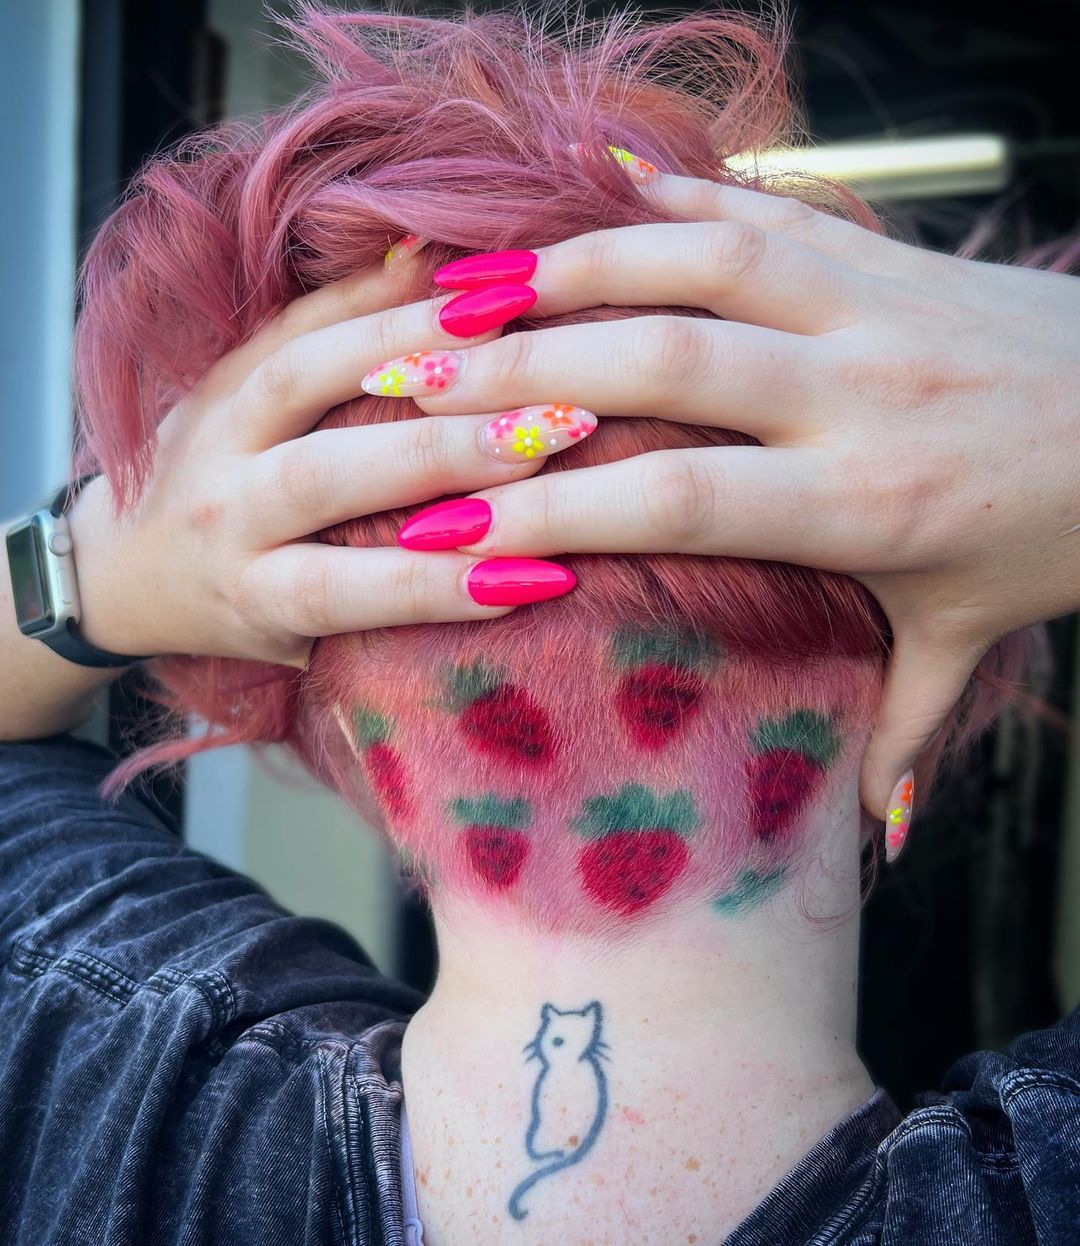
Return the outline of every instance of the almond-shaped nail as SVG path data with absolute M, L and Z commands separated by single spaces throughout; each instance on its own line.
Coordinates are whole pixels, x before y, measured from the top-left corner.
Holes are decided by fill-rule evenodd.
M 529 250 L 506 250 L 498 252 L 472 255 L 448 263 L 435 272 L 433 279 L 436 284 L 446 288 L 467 290 L 495 283 L 525 284 L 533 277 L 537 266 L 538 257 L 536 252 Z
M 361 381 L 361 388 L 371 395 L 401 397 L 431 396 L 448 388 L 458 379 L 464 366 L 465 354 L 460 351 L 418 351 L 386 362 L 372 369 Z
M 909 768 L 897 783 L 893 790 L 886 808 L 885 840 L 886 852 L 886 862 L 890 864 L 894 862 L 903 848 L 908 836 L 912 815 L 914 788 L 914 772 Z
M 407 234 L 389 248 L 384 257 L 384 267 L 388 270 L 392 270 L 401 265 L 421 250 L 430 240 L 421 236 L 413 234 Z
M 514 606 L 548 600 L 562 595 L 573 589 L 577 582 L 574 573 L 561 565 L 543 560 L 520 558 L 493 558 L 475 564 L 468 574 L 468 592 L 478 604 L 492 606 Z
M 439 324 L 445 332 L 458 337 L 475 336 L 506 324 L 533 306 L 537 298 L 537 292 L 530 286 L 519 284 L 495 284 L 467 291 L 450 300 L 438 312 Z
M 594 414 L 580 407 L 566 404 L 544 404 L 527 406 L 501 413 L 482 427 L 480 434 L 482 448 L 487 455 L 500 461 L 521 462 L 558 453 L 581 441 L 596 429 L 598 421 Z
M 397 541 L 400 547 L 415 550 L 445 550 L 471 544 L 481 539 L 490 528 L 492 519 L 491 505 L 485 500 L 478 498 L 462 498 L 444 501 L 422 509 L 405 522 L 397 533 Z

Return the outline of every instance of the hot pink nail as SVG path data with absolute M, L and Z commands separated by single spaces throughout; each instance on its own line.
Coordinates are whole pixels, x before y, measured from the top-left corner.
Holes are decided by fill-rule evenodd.
M 473 600 L 482 605 L 497 606 L 513 606 L 547 600 L 563 595 L 575 587 L 577 581 L 574 573 L 561 565 L 543 560 L 520 558 L 495 558 L 476 563 L 468 575 L 468 590 Z
M 435 283 L 446 288 L 469 290 L 496 282 L 503 283 L 526 284 L 534 275 L 538 259 L 537 254 L 530 250 L 506 250 L 499 252 L 473 255 L 448 263 L 436 271 L 433 279 Z
M 416 550 L 443 550 L 471 544 L 481 539 L 491 526 L 492 512 L 489 502 L 479 498 L 462 498 L 437 503 L 420 511 L 403 524 L 397 535 L 397 543 L 404 548 Z
M 444 331 L 457 337 L 472 337 L 508 323 L 533 305 L 538 297 L 533 287 L 517 284 L 503 284 L 483 287 L 465 292 L 444 305 L 439 312 L 438 319 Z

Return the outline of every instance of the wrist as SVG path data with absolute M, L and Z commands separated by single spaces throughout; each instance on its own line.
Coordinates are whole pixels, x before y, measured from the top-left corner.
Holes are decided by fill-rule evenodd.
M 111 491 L 104 477 L 98 476 L 83 488 L 67 513 L 70 526 L 81 610 L 79 633 L 88 643 L 111 653 L 141 655 L 155 652 L 139 611 L 141 594 L 136 590 L 137 574 L 127 525 L 117 520 L 113 512 Z

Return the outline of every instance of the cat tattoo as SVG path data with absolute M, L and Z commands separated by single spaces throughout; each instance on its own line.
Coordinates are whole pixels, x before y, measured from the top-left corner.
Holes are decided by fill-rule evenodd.
M 521 1220 L 529 1214 L 522 1204 L 524 1197 L 542 1179 L 580 1162 L 592 1147 L 604 1123 L 607 1110 L 607 1082 L 600 1060 L 607 1059 L 608 1046 L 602 1039 L 602 1008 L 597 1000 L 580 1009 L 563 1011 L 546 1002 L 541 1009 L 541 1023 L 533 1040 L 524 1048 L 528 1061 L 538 1060 L 541 1066 L 532 1090 L 531 1116 L 525 1140 L 527 1157 L 542 1164 L 514 1188 L 507 1208 L 514 1219 Z M 576 1114 L 571 1123 L 558 1111 L 564 1108 Z

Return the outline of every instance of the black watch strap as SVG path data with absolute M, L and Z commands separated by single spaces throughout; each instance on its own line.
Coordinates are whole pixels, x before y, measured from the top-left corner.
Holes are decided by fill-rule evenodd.
M 119 668 L 143 661 L 145 657 L 118 654 L 98 648 L 82 637 L 74 620 L 69 618 L 65 631 L 41 638 L 43 643 L 65 659 L 79 665 L 97 668 Z M 52 515 L 57 517 L 66 513 L 83 487 L 95 478 L 96 474 L 90 474 L 63 486 L 52 499 L 48 507 Z

